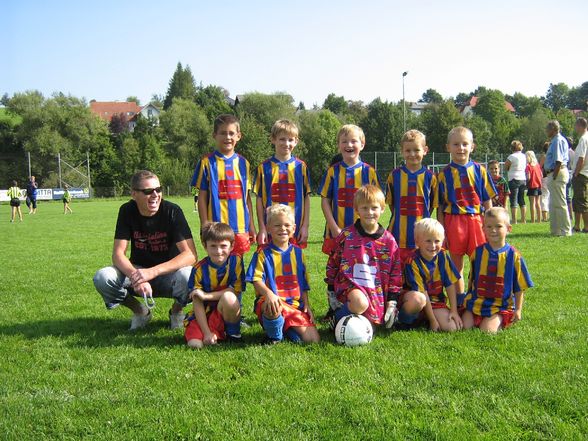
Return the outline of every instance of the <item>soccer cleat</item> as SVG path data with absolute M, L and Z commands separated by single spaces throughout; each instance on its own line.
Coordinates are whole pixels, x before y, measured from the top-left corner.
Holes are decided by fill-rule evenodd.
M 176 329 L 183 328 L 184 326 L 184 321 L 185 315 L 183 311 L 172 313 L 170 309 L 169 313 L 170 323 L 170 329 Z
M 149 312 L 145 315 L 139 314 L 133 314 L 132 320 L 131 321 L 131 325 L 129 329 L 130 331 L 134 331 L 145 327 L 151 321 L 152 317 L 151 311 L 147 311 Z
M 262 343 L 264 345 L 275 345 L 281 343 L 282 340 L 274 339 L 270 338 L 269 336 L 265 336 L 265 337 Z
M 227 342 L 232 343 L 243 343 L 243 339 L 241 334 L 236 334 L 238 335 L 227 335 Z

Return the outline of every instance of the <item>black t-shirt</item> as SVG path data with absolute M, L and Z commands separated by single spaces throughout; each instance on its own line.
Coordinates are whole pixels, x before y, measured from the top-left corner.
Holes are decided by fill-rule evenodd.
M 152 267 L 170 260 L 179 254 L 176 244 L 181 241 L 192 238 L 192 234 L 181 208 L 173 203 L 163 200 L 157 213 L 151 217 L 142 216 L 139 212 L 136 202 L 132 200 L 120 206 L 115 233 L 115 239 L 130 240 L 131 246 L 130 262 L 141 267 Z

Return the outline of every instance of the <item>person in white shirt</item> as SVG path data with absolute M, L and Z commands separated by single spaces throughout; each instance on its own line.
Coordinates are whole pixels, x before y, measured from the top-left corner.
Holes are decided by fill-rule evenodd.
M 575 153 L 575 158 L 573 168 L 573 176 L 572 180 L 573 192 L 573 198 L 572 202 L 575 219 L 574 231 L 588 233 L 588 160 L 587 156 L 588 148 L 588 120 L 585 118 L 578 118 L 575 125 L 575 130 L 579 137 Z M 581 222 L 583 222 L 583 229 L 581 229 Z
M 520 207 L 521 215 L 520 222 L 525 224 L 526 218 L 526 210 L 524 192 L 526 185 L 526 156 L 522 153 L 523 149 L 522 143 L 515 139 L 511 144 L 513 154 L 509 155 L 504 164 L 505 169 L 508 171 L 508 178 L 510 194 L 511 219 L 511 223 L 516 224 L 516 215 L 517 207 Z

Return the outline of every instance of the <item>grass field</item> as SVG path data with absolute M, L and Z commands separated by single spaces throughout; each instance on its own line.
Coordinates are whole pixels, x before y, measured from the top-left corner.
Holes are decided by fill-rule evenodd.
M 62 203 L 39 203 L 39 214 L 10 225 L 8 204 L 0 205 L 0 440 L 56 439 L 135 440 L 258 439 L 278 440 L 317 439 L 442 439 L 538 439 L 579 440 L 588 438 L 587 252 L 588 235 L 552 239 L 546 224 L 516 225 L 509 241 L 524 254 L 536 286 L 527 293 L 522 323 L 493 337 L 473 330 L 454 334 L 434 334 L 424 330 L 377 334 L 371 345 L 354 349 L 337 346 L 327 329 L 321 328 L 322 344 L 302 347 L 288 343 L 270 347 L 261 345 L 261 328 L 253 321 L 251 286 L 245 297 L 245 310 L 252 327 L 244 332 L 247 346 L 222 345 L 197 352 L 184 346 L 182 332 L 167 330 L 169 301 L 159 299 L 154 319 L 146 329 L 135 334 L 127 332 L 131 315 L 123 308 L 107 312 L 92 283 L 94 271 L 109 264 L 116 213 L 121 201 L 73 202 L 73 215 L 62 216 Z M 314 309 L 318 316 L 326 310 L 323 279 L 325 258 L 320 252 L 323 223 L 318 199 L 312 199 L 311 240 L 307 253 Z M 190 199 L 172 199 L 183 207 L 193 231 L 199 231 Z

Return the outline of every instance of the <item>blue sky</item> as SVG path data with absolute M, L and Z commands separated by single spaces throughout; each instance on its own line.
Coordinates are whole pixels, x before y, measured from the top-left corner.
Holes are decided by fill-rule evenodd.
M 285 91 L 309 107 L 314 103 L 321 104 L 330 92 L 367 102 L 379 96 L 383 99 L 396 101 L 402 98 L 402 72 L 406 70 L 406 99 L 416 101 L 429 86 L 447 97 L 474 90 L 478 85 L 500 89 L 506 93 L 521 92 L 528 95 L 544 95 L 550 83 L 565 82 L 572 87 L 588 80 L 588 58 L 586 54 L 587 9 L 585 1 L 501 0 L 491 2 L 453 1 L 307 1 L 278 2 L 257 0 L 212 2 L 171 0 L 167 1 L 114 2 L 2 0 L 0 7 L 2 22 L 0 29 L 0 94 L 36 89 L 47 95 L 57 91 L 97 100 L 123 100 L 131 94 L 146 103 L 153 93 L 164 94 L 177 63 L 189 64 L 198 83 L 221 85 L 233 95 L 254 91 L 264 92 Z

